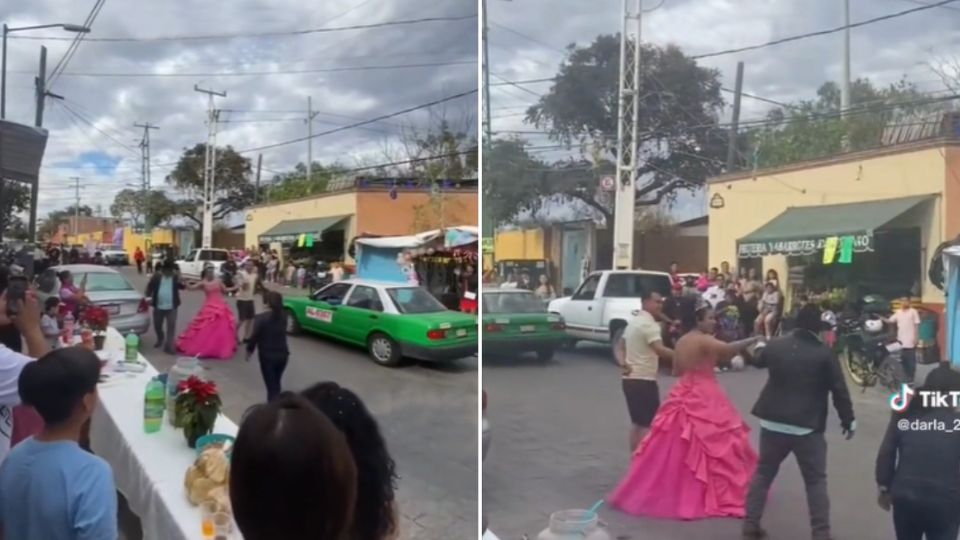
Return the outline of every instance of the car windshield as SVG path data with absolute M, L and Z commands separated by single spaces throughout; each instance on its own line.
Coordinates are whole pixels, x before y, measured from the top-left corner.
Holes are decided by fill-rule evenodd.
M 515 313 L 531 314 L 532 313 L 546 313 L 544 303 L 532 293 L 526 292 L 517 292 L 515 293 L 488 293 L 483 295 L 483 309 L 484 313 L 500 314 Z
M 419 314 L 432 313 L 446 311 L 445 307 L 425 289 L 418 287 L 405 287 L 401 288 L 392 288 L 388 289 L 388 294 L 399 311 L 404 314 Z
M 649 290 L 657 291 L 661 296 L 667 297 L 671 292 L 671 282 L 669 276 L 658 274 L 618 273 L 610 273 L 603 296 L 610 298 L 641 298 L 642 291 Z
M 127 291 L 134 289 L 129 282 L 121 275 L 117 273 L 98 272 L 96 273 L 90 273 L 86 274 L 86 292 Z M 79 284 L 79 279 L 75 281 Z M 79 275 L 78 278 L 83 278 Z

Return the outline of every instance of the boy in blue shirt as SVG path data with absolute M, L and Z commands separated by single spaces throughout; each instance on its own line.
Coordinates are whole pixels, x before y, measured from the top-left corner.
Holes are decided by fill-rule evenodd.
M 0 516 L 5 540 L 114 540 L 118 538 L 116 492 L 111 468 L 104 460 L 81 449 L 78 443 L 84 423 L 89 420 L 98 402 L 97 388 L 100 372 L 100 363 L 96 353 L 80 347 L 69 347 L 50 352 L 43 358 L 24 367 L 19 379 L 19 392 L 24 404 L 34 407 L 46 424 L 40 435 L 26 439 L 11 450 L 0 469 Z

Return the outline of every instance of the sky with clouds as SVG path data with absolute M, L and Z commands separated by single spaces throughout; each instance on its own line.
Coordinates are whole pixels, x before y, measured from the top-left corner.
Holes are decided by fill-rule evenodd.
M 105 1 L 88 38 L 148 38 L 230 34 L 242 36 L 227 39 L 120 41 L 84 41 L 50 90 L 66 100 L 48 99 L 44 124 L 50 134 L 41 175 L 40 216 L 73 203 L 72 177 L 82 177 L 82 202 L 108 213 L 113 194 L 130 184 L 140 185 L 140 141 L 143 132 L 133 124 L 148 122 L 160 127 L 151 133 L 153 186 L 159 186 L 184 149 L 206 139 L 206 97 L 192 90 L 195 85 L 228 93 L 216 103 L 224 112 L 218 142 L 242 150 L 306 136 L 307 96 L 312 97 L 315 133 L 477 89 L 477 5 L 475 0 L 233 0 L 226 2 L 171 0 L 160 2 Z M 438 106 L 313 140 L 314 161 L 354 166 L 393 161 L 402 133 L 423 132 L 443 116 L 462 129 L 476 131 L 478 97 L 475 93 Z M 48 69 L 52 70 L 69 46 L 69 33 L 50 29 L 10 34 L 8 45 L 7 119 L 32 125 L 34 116 L 33 80 L 37 70 L 40 46 L 48 47 Z M 32 0 L 0 2 L 0 20 L 14 27 L 53 23 L 83 24 L 95 0 Z M 264 179 L 306 160 L 307 144 L 303 142 L 263 151 Z M 250 36 L 255 33 L 281 34 L 300 30 L 374 24 L 400 20 L 461 17 L 466 19 L 298 35 Z M 226 75 L 257 71 L 260 75 Z
M 692 55 L 757 44 L 789 36 L 843 25 L 843 3 L 835 0 L 644 0 L 643 40 L 662 45 L 673 43 Z M 621 25 L 621 0 L 487 0 L 492 83 L 553 77 L 563 57 L 562 51 L 568 43 L 589 44 L 597 35 L 618 33 Z M 892 83 L 904 75 L 928 92 L 944 91 L 944 87 L 929 65 L 960 54 L 960 2 L 852 30 L 851 53 L 852 77 L 868 78 L 879 84 Z M 780 101 L 813 98 L 818 86 L 828 80 L 839 80 L 842 70 L 842 32 L 742 53 L 703 59 L 700 64 L 721 70 L 723 86 L 733 88 L 737 61 L 745 62 L 744 92 Z M 523 109 L 537 100 L 537 96 L 508 85 L 491 87 L 493 130 L 533 130 L 523 123 Z M 934 0 L 850 0 L 852 23 L 914 8 Z M 703 197 L 681 197 L 675 210 L 679 218 L 692 217 L 706 212 Z M 761 118 L 771 106 L 758 101 L 743 98 L 741 119 Z M 550 144 L 545 136 L 525 135 L 533 146 Z M 535 94 L 547 91 L 551 83 L 524 86 Z M 561 158 L 562 152 L 541 152 L 540 158 Z

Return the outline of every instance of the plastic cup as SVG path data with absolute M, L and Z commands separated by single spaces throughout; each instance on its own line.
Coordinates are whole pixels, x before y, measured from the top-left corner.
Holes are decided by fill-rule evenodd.
M 229 513 L 222 512 L 214 514 L 213 519 L 215 530 L 215 540 L 225 540 L 229 539 L 232 532 L 232 519 Z
M 214 501 L 207 501 L 200 505 L 201 513 L 201 520 L 202 538 L 205 540 L 213 540 L 216 536 L 216 522 L 215 517 L 218 513 L 219 507 Z

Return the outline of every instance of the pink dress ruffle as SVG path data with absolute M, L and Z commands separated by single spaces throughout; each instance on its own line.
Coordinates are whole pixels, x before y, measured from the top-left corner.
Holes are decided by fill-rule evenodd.
M 219 281 L 204 282 L 204 290 L 206 294 L 206 300 L 200 311 L 187 328 L 178 338 L 176 345 L 178 353 L 186 356 L 197 357 L 204 359 L 230 359 L 234 357 L 237 347 L 236 322 L 233 312 L 227 304 L 221 291 Z
M 749 434 L 750 430 L 717 381 L 710 361 L 700 368 L 682 375 L 657 413 L 650 431 L 636 451 L 626 476 L 607 499 L 611 505 L 629 514 L 668 519 L 691 520 L 718 517 L 742 518 L 745 514 L 745 501 L 750 481 L 759 458 L 750 443 Z

